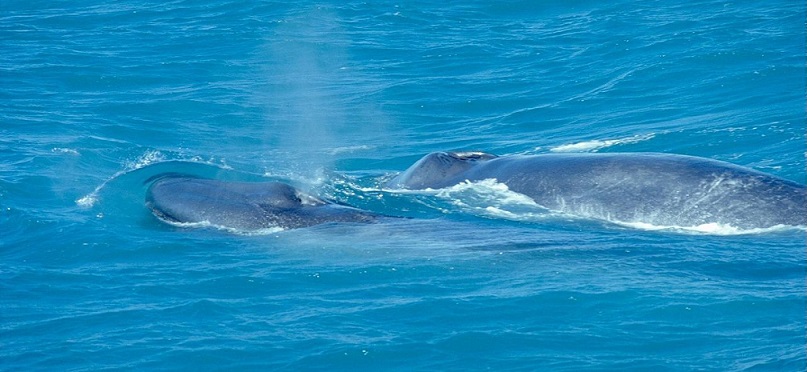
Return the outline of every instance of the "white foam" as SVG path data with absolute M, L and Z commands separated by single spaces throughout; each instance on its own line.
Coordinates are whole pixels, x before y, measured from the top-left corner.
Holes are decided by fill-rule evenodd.
M 432 191 L 436 196 L 450 201 L 450 203 L 462 209 L 481 216 L 519 221 L 532 221 L 546 218 L 549 214 L 547 209 L 539 205 L 530 197 L 510 190 L 506 184 L 500 183 L 495 179 L 487 179 L 473 182 L 467 180 L 459 184 L 446 188 Z
M 98 186 L 90 193 L 76 200 L 75 202 L 79 207 L 84 208 L 89 208 L 93 207 L 98 200 L 98 194 L 103 187 L 109 182 L 113 179 L 125 172 L 118 172 L 110 178 L 106 180 Z
M 160 218 L 160 221 L 173 226 L 184 228 L 211 228 L 239 235 L 251 236 L 262 235 L 271 235 L 285 230 L 287 229 L 277 226 L 252 230 L 246 230 L 229 227 L 210 223 L 209 221 L 193 222 L 178 222 L 165 220 Z
M 93 206 L 97 201 L 97 193 L 100 188 L 100 186 L 96 190 L 91 193 L 80 198 L 75 201 L 78 206 L 84 208 L 89 208 Z
M 728 224 L 710 223 L 692 226 L 657 225 L 641 222 L 608 221 L 616 224 L 637 229 L 651 231 L 668 231 L 688 233 L 725 236 L 736 235 L 762 234 L 767 233 L 797 230 L 807 231 L 807 227 L 803 226 L 776 225 L 771 227 L 761 228 L 742 229 Z
M 598 140 L 593 140 L 557 146 L 549 149 L 552 152 L 580 152 L 595 151 L 604 148 L 619 145 L 636 143 L 652 139 L 655 135 L 653 134 L 648 134 L 644 135 L 637 135 L 620 139 Z
M 452 198 L 452 194 L 461 193 L 472 193 L 503 205 L 524 205 L 537 206 L 533 199 L 523 194 L 510 191 L 508 186 L 504 183 L 500 183 L 495 179 L 486 179 L 484 180 L 472 182 L 468 180 L 447 188 L 436 190 L 436 195 L 440 197 Z
M 151 150 L 142 155 L 134 161 L 125 163 L 125 168 L 124 172 L 139 169 L 151 164 L 158 162 L 164 161 L 165 157 L 160 151 L 156 150 Z
M 74 149 L 56 147 L 51 149 L 51 152 L 64 154 L 73 155 L 80 155 L 78 151 Z
M 515 212 L 492 206 L 484 207 L 483 215 L 494 218 L 504 219 L 514 221 L 533 221 L 547 218 L 550 214 L 546 213 L 546 211 L 542 211 L 538 213 L 528 212 L 523 211 Z

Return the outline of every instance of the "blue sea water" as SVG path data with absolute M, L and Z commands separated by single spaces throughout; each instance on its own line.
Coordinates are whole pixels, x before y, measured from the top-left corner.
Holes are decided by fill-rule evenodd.
M 805 184 L 805 3 L 798 1 L 735 2 L 712 0 L 662 1 L 469 1 L 425 2 L 121 1 L 117 2 L 3 0 L 0 11 L 0 370 L 190 369 L 609 370 L 807 370 L 807 260 L 804 229 L 734 230 L 724 227 L 660 229 L 546 215 L 497 185 L 479 184 L 426 193 L 384 191 L 380 184 L 430 151 L 481 150 L 503 155 L 560 152 L 668 152 L 725 160 Z M 251 233 L 175 227 L 158 222 L 143 205 L 146 179 L 161 172 L 185 172 L 223 179 L 283 179 L 324 198 L 410 219 L 370 225 L 332 224 L 296 230 Z

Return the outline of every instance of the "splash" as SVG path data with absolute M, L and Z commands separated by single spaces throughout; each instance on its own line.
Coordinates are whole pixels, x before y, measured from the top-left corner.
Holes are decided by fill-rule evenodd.
M 97 201 L 97 195 L 102 186 L 99 186 L 91 193 L 80 198 L 75 201 L 78 206 L 84 208 L 89 208 L 93 206 Z
M 166 160 L 165 157 L 160 151 L 156 150 L 151 150 L 153 151 L 148 151 L 133 161 L 124 163 L 125 171 L 129 171 L 139 169 L 154 163 Z

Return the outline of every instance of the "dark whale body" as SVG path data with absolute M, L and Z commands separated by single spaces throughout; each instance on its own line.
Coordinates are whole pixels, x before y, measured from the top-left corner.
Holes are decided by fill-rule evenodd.
M 358 209 L 329 202 L 307 194 L 287 184 L 280 182 L 229 182 L 210 179 L 196 178 L 171 174 L 156 178 L 147 190 L 146 205 L 157 218 L 169 223 L 208 223 L 213 226 L 247 231 L 271 228 L 291 229 L 333 222 L 374 222 L 378 215 Z
M 646 223 L 659 226 L 697 226 L 714 223 L 743 229 L 766 228 L 780 225 L 803 226 L 807 223 L 807 210 L 805 186 L 785 179 L 728 163 L 709 159 L 679 155 L 651 153 L 565 154 L 500 157 L 482 152 L 440 152 L 427 155 L 388 183 L 387 187 L 409 189 L 443 188 L 467 181 L 494 179 L 508 186 L 509 190 L 529 196 L 538 204 L 546 208 L 574 215 L 626 223 Z

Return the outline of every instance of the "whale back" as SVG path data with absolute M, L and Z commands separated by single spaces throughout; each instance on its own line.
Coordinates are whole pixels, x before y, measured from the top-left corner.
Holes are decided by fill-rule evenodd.
M 428 155 L 393 180 L 389 186 L 412 189 L 441 188 L 452 186 L 464 181 L 477 181 L 492 179 L 507 186 L 510 191 L 526 195 L 542 207 L 571 215 L 627 223 L 644 223 L 661 226 L 698 226 L 715 223 L 745 229 L 780 225 L 804 226 L 807 219 L 806 193 L 803 185 L 768 174 L 721 161 L 682 155 L 647 153 L 571 154 L 516 155 L 503 157 L 481 156 L 477 159 L 438 153 Z
M 716 160 L 680 155 L 645 153 L 613 153 L 609 154 L 554 154 L 500 158 L 470 172 L 466 176 L 471 180 L 494 178 L 508 186 L 510 190 L 527 195 L 544 207 L 575 215 L 629 223 L 645 223 L 661 226 L 697 226 L 714 223 L 745 229 L 782 225 L 804 226 L 807 219 L 806 193 L 803 185 L 755 170 Z

